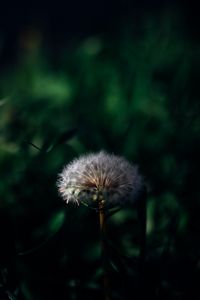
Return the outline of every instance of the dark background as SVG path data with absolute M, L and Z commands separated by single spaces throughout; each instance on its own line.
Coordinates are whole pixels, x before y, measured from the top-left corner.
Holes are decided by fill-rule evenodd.
M 138 262 L 140 243 L 140 224 L 136 206 L 124 208 L 110 217 L 107 223 L 107 260 L 113 299 L 141 299 L 148 296 L 157 299 L 199 299 L 200 260 L 199 181 L 200 125 L 199 112 L 200 25 L 196 2 L 180 1 L 78 1 L 62 3 L 58 1 L 51 3 L 30 3 L 24 4 L 8 2 L 1 7 L 0 18 L 0 210 L 0 299 L 42 299 L 103 299 L 98 220 L 97 212 L 83 206 L 65 205 L 58 196 L 56 186 L 57 175 L 68 162 L 81 154 L 102 149 L 124 156 L 132 162 L 138 164 L 146 182 L 148 192 L 147 203 L 147 245 L 145 262 L 141 271 Z

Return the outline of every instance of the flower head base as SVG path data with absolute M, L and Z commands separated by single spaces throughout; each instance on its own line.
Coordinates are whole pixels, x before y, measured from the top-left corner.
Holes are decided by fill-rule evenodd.
M 82 156 L 64 167 L 63 171 L 59 174 L 59 178 L 57 184 L 60 195 L 66 202 L 85 203 L 95 203 L 93 204 L 103 203 L 107 206 L 121 205 L 125 202 L 131 202 L 135 201 L 143 186 L 143 181 L 141 176 L 138 172 L 138 168 L 132 165 L 122 157 L 117 156 L 101 151 L 102 152 Z

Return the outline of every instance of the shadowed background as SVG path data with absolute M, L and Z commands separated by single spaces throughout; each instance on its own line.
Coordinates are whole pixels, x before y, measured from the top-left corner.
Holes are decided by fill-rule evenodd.
M 102 272 L 100 259 L 98 219 L 96 212 L 83 206 L 65 205 L 57 194 L 56 183 L 57 175 L 70 160 L 84 153 L 103 149 L 124 156 L 132 162 L 138 164 L 147 184 L 148 191 L 147 212 L 147 249 L 143 277 L 139 279 L 137 263 L 139 247 L 139 223 L 135 207 L 128 207 L 113 215 L 108 221 L 107 241 L 113 245 L 108 247 L 108 260 L 110 264 L 110 275 L 114 299 L 139 299 L 143 296 L 158 299 L 199 299 L 200 251 L 199 191 L 198 184 L 200 142 L 199 98 L 200 94 L 199 83 L 200 51 L 198 9 L 191 3 L 184 2 L 136 1 L 83 1 L 72 2 L 21 6 L 7 4 L 1 9 L 0 34 L 0 242 L 0 299 L 46 300 L 51 299 L 102 299 Z

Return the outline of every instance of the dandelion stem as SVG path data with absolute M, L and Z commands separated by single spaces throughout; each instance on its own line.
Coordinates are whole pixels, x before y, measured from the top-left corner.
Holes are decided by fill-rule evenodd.
M 106 226 L 105 219 L 104 202 L 103 200 L 99 202 L 99 221 L 100 225 L 101 243 L 101 252 L 103 267 L 104 276 L 103 281 L 104 288 L 105 300 L 111 300 L 111 291 L 110 284 L 107 267 L 107 263 L 105 247 L 104 237 Z
M 103 205 L 102 200 L 99 204 L 99 216 L 100 226 L 101 234 L 103 234 L 105 230 L 105 219 L 104 204 Z

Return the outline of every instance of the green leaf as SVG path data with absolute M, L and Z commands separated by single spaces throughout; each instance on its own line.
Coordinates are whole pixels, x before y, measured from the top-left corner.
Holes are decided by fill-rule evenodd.
M 62 226 L 64 222 L 65 218 L 65 213 L 62 209 L 61 211 L 56 212 L 51 219 L 48 226 L 48 229 L 52 234 L 58 232 L 59 230 Z

